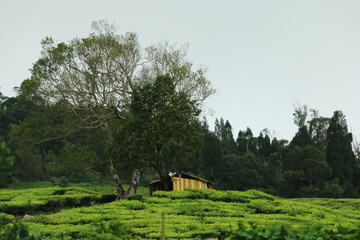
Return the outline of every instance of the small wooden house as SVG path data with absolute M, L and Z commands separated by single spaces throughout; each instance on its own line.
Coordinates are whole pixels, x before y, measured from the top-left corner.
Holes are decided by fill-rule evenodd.
M 186 173 L 176 173 L 171 176 L 170 177 L 171 183 L 169 184 L 170 188 L 170 191 L 181 191 L 185 189 L 185 188 L 200 189 L 213 189 L 214 187 L 214 183 L 193 175 Z M 164 185 L 161 181 L 160 179 L 153 181 L 149 183 L 149 192 L 151 196 L 154 191 L 163 190 L 164 190 Z

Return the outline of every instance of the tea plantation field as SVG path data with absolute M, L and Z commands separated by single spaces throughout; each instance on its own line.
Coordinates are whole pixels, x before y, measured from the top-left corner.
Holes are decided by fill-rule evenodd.
M 103 186 L 79 185 L 65 188 L 46 186 L 40 188 L 0 189 L 0 224 L 3 230 L 19 223 L 26 225 L 30 233 L 35 236 L 41 234 L 42 237 L 33 239 L 160 239 L 225 239 L 230 237 L 239 227 L 247 230 L 256 229 L 258 235 L 264 229 L 274 229 L 278 226 L 290 225 L 294 229 L 308 229 L 313 226 L 321 226 L 322 231 L 332 231 L 336 232 L 342 229 L 359 232 L 360 220 L 360 199 L 285 199 L 254 190 L 243 191 L 189 190 L 173 192 L 155 192 L 153 197 L 147 197 L 145 188 L 140 189 L 141 194 L 134 195 L 125 200 L 114 202 L 108 202 L 115 198 L 111 186 Z M 237 239 L 271 239 L 269 238 L 240 238 L 242 233 L 238 233 Z M 19 219 L 26 214 L 33 215 L 26 219 Z M 291 239 L 318 239 L 316 238 L 287 238 Z

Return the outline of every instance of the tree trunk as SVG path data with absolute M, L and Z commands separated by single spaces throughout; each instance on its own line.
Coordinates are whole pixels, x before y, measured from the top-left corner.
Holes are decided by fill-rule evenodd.
M 135 194 L 137 190 L 138 185 L 140 180 L 141 173 L 139 169 L 134 169 L 132 173 L 132 178 L 131 183 L 128 190 L 127 190 L 125 194 L 126 194 L 126 196 L 131 194 Z
M 120 200 L 131 194 L 132 194 L 136 193 L 140 178 L 141 174 L 140 170 L 136 169 L 133 170 L 132 175 L 132 179 L 129 188 L 125 191 L 122 185 L 122 183 L 118 174 L 116 171 L 113 161 L 113 159 L 109 159 L 110 165 L 110 173 L 112 177 L 113 182 L 117 192 L 117 195 L 116 200 Z M 111 143 L 112 139 L 110 128 L 108 123 L 107 123 L 105 124 L 104 125 L 104 132 L 107 134 L 109 143 Z
M 117 174 L 113 164 L 113 162 L 114 161 L 110 160 L 110 167 L 112 179 L 117 192 L 117 195 L 116 200 L 120 200 L 125 198 L 126 197 L 131 194 L 135 194 L 139 183 L 141 174 L 140 170 L 137 169 L 133 170 L 132 174 L 132 178 L 131 183 L 128 189 L 125 191 L 122 185 L 122 183 L 118 174 Z
M 42 170 L 45 177 L 47 174 L 47 170 L 45 161 L 43 156 L 42 155 L 41 160 Z
M 117 174 L 115 169 L 113 163 L 112 159 L 110 159 L 110 173 L 112 177 L 113 182 L 117 192 L 117 195 L 116 200 L 119 200 L 124 198 L 125 196 L 125 191 L 122 185 L 119 175 Z

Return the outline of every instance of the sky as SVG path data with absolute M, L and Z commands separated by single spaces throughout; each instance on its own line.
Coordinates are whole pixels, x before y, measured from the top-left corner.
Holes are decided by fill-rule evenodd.
M 67 42 L 76 37 L 86 37 L 91 31 L 91 21 L 106 20 L 117 25 L 119 34 L 131 31 L 138 34 L 141 46 L 145 47 L 150 44 L 165 40 L 180 44 L 186 43 L 190 45 L 188 57 L 196 66 L 204 66 L 208 68 L 207 78 L 218 92 L 208 98 L 203 109 L 212 129 L 216 118 L 222 118 L 229 121 L 233 127 L 233 134 L 236 139 L 239 130 L 245 130 L 248 126 L 256 137 L 262 129 L 269 129 L 273 137 L 291 140 L 297 130 L 293 120 L 294 105 L 306 105 L 310 108 L 317 109 L 323 117 L 331 117 L 334 111 L 341 110 L 345 114 L 350 131 L 360 139 L 360 93 L 360 0 L 303 0 L 299 1 L 277 0 L 226 0 L 222 1 L 206 0 L 98 0 L 64 0 L 60 1 L 48 0 L 0 0 L 0 91 L 6 96 L 15 96 L 13 88 L 20 85 L 22 81 L 30 77 L 29 69 L 40 56 L 41 40 L 47 36 L 51 36 L 59 42 Z

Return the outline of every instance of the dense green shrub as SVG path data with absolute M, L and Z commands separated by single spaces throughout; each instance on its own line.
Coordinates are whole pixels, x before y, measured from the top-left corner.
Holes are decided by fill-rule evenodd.
M 196 198 L 197 195 L 198 197 L 198 194 L 194 194 L 193 192 L 187 191 L 168 191 L 170 192 L 164 191 L 157 191 L 153 193 L 153 197 L 163 198 L 178 199 L 185 199 L 187 198 L 192 199 Z
M 144 196 L 141 194 L 132 194 L 126 197 L 127 200 L 135 200 L 142 201 L 144 200 Z
M 117 195 L 115 193 L 113 194 L 103 194 L 100 199 L 97 200 L 97 202 L 102 203 L 108 203 L 116 200 Z
M 11 222 L 12 219 L 14 219 L 14 216 L 8 214 L 2 213 L 0 213 L 0 227 L 1 227 L 6 224 L 10 222 Z
M 257 190 L 252 189 L 243 192 L 235 191 L 234 192 L 238 194 L 243 194 L 243 196 L 249 199 L 262 199 L 271 200 L 271 201 L 276 199 L 277 198 L 271 195 Z
M 18 224 L 13 224 L 7 225 L 4 227 L 0 229 L 0 239 L 5 240 L 39 240 L 44 239 L 40 236 L 35 236 L 29 232 L 27 226 L 21 223 L 16 223 Z
M 166 239 L 227 239 L 236 228 L 239 221 L 244 223 L 255 222 L 259 229 L 267 229 L 271 231 L 280 225 L 289 224 L 295 229 L 306 229 L 315 222 L 322 226 L 324 232 L 333 230 L 344 235 L 350 233 L 338 231 L 337 224 L 342 223 L 346 229 L 351 229 L 360 224 L 359 211 L 360 199 L 283 199 L 255 190 L 240 192 L 236 191 L 198 190 L 189 190 L 173 192 L 155 192 L 153 197 L 147 197 L 143 194 L 130 196 L 128 199 L 104 204 L 91 204 L 91 206 L 72 208 L 58 212 L 57 210 L 62 208 L 68 204 L 72 205 L 88 203 L 103 197 L 99 192 L 112 193 L 107 190 L 101 190 L 102 186 L 93 186 L 91 190 L 75 187 L 63 188 L 57 187 L 21 190 L 17 191 L 2 189 L 0 196 L 0 206 L 6 203 L 14 209 L 21 209 L 27 206 L 31 209 L 38 203 L 38 209 L 50 208 L 49 204 L 56 205 L 54 214 L 37 215 L 20 221 L 26 224 L 32 234 L 42 233 L 43 240 L 68 239 L 107 239 L 111 240 L 127 238 L 150 239 L 160 239 L 162 235 L 161 231 L 163 221 L 165 226 Z M 128 227 L 120 227 L 124 233 L 123 238 L 109 225 L 116 225 L 119 220 Z M 107 223 L 99 228 L 108 230 L 97 230 L 96 223 Z M 15 218 L 6 214 L 6 221 L 10 222 Z M 248 225 L 245 230 L 252 230 Z M 96 187 L 100 191 L 95 191 Z
M 203 200 L 198 200 L 196 201 L 182 202 L 174 206 L 179 212 L 179 214 L 192 215 L 199 215 L 197 216 L 206 215 L 217 215 L 222 216 L 220 215 L 224 213 L 222 212 L 221 211 L 221 207 L 217 205 L 212 203 L 211 201 Z
M 127 206 L 125 207 L 131 210 L 142 210 L 147 208 L 147 204 L 137 200 L 127 201 L 128 200 L 123 200 L 121 203 L 122 206 Z
M 16 215 L 22 215 L 26 213 L 30 213 L 36 211 L 48 211 L 63 207 L 71 207 L 89 205 L 93 202 L 104 202 L 104 195 L 95 191 L 87 190 L 82 188 L 72 187 L 63 188 L 59 187 L 49 187 L 47 188 L 27 189 L 9 190 L 11 189 L 2 190 L 0 198 L 0 211 L 3 212 Z M 109 196 L 106 200 L 113 200 Z
M 256 200 L 252 200 L 249 204 L 246 205 L 250 208 L 255 210 L 255 213 L 260 214 L 260 213 L 269 214 L 277 214 L 281 212 L 274 204 L 272 201 L 267 201 L 263 199 L 254 199 Z
M 12 156 L 9 148 L 7 147 L 5 142 L 0 142 L 0 188 L 7 186 L 8 182 L 8 177 L 11 176 L 13 166 L 14 158 L 15 160 L 14 156 Z
M 27 225 L 20 223 L 13 224 L 7 225 L 0 229 L 0 239 L 3 240 L 58 240 L 77 239 L 78 237 L 82 239 L 105 240 L 125 240 L 131 238 L 128 230 L 122 223 L 115 221 L 111 222 L 97 222 L 92 225 L 93 232 L 80 234 L 65 230 L 63 231 L 59 230 L 59 231 L 52 234 L 37 233 L 35 234 L 29 232 Z
M 301 229 L 295 229 L 291 227 L 284 225 L 280 225 L 272 227 L 259 227 L 255 224 L 250 224 L 247 227 L 244 223 L 240 223 L 238 228 L 232 235 L 230 239 L 233 240 L 329 240 L 360 240 L 360 229 L 355 229 L 339 227 L 335 230 L 327 229 L 319 226 L 315 226 L 307 228 Z
M 220 191 L 208 189 L 199 190 L 197 189 L 186 189 L 183 191 L 173 191 L 169 192 L 159 191 L 154 192 L 152 196 L 160 198 L 181 199 L 208 199 L 214 201 L 233 202 L 246 203 L 250 201 L 246 198 L 256 198 L 252 195 L 248 195 L 251 197 L 249 197 L 245 194 L 243 192 L 231 191 Z
M 129 231 L 125 225 L 121 223 L 116 221 L 111 221 L 113 222 L 102 222 L 96 223 L 94 224 L 95 232 L 96 233 L 91 234 L 91 239 L 98 240 L 125 240 L 130 238 L 130 236 Z
M 69 185 L 68 179 L 64 176 L 63 175 L 60 179 L 59 186 L 62 187 L 68 187 Z

